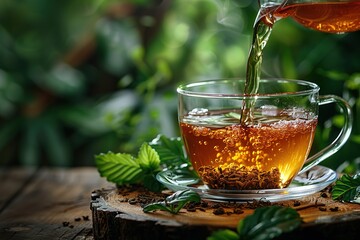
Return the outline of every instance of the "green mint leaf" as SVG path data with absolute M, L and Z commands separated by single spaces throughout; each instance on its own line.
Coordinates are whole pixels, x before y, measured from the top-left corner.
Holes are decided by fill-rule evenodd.
M 289 232 L 297 228 L 301 224 L 301 220 L 300 216 L 297 211 L 291 208 L 278 206 L 270 206 L 256 209 L 253 214 L 248 216 L 239 222 L 237 229 L 240 239 L 248 239 L 265 240 L 272 239 L 276 237 L 281 235 L 282 233 Z
M 184 190 L 182 191 L 178 191 L 171 195 L 166 198 L 165 201 L 161 201 L 156 203 L 152 203 L 145 206 L 144 206 L 143 210 L 144 212 L 148 212 L 158 210 L 162 210 L 167 211 L 174 214 L 177 214 L 187 203 L 192 202 L 200 202 L 201 199 L 199 195 L 195 192 L 191 190 Z
M 200 197 L 197 193 L 192 190 L 187 189 L 187 190 L 178 191 L 171 195 L 166 198 L 166 201 L 171 204 L 175 204 L 177 203 L 186 201 L 191 202 L 200 202 L 201 198 Z
M 359 174 L 355 175 L 352 177 L 349 175 L 345 174 L 339 179 L 335 182 L 335 184 L 332 189 L 332 198 L 335 200 L 339 200 L 347 202 L 350 202 L 356 199 L 360 196 L 360 176 Z
M 143 212 L 147 213 L 150 212 L 158 210 L 166 211 L 172 213 L 172 209 L 168 206 L 164 203 L 166 202 L 155 202 L 157 203 L 153 203 L 147 204 L 147 205 L 143 207 Z
M 149 174 L 144 177 L 143 182 L 144 187 L 145 187 L 151 191 L 154 192 L 159 192 L 163 189 L 163 185 L 158 181 L 157 180 L 154 174 Z
M 159 155 L 161 162 L 161 163 L 166 164 L 168 168 L 172 168 L 181 166 L 183 164 L 187 164 L 189 165 L 190 163 L 185 154 L 183 144 L 181 140 L 181 138 L 168 138 L 162 135 L 158 135 L 155 139 L 150 142 L 150 144 L 156 151 Z
M 127 184 L 131 184 L 139 182 L 143 176 L 143 172 L 139 164 L 134 157 L 129 154 L 114 153 L 110 152 L 109 153 L 96 155 L 95 158 L 95 162 L 98 170 L 101 176 L 106 178 L 109 182 L 115 183 L 119 185 Z
M 96 165 L 101 176 L 106 177 L 108 181 L 113 182 L 119 185 L 128 184 L 141 183 L 147 188 L 152 191 L 159 191 L 163 189 L 163 185 L 158 182 L 155 177 L 158 172 L 163 168 L 172 169 L 180 172 L 184 174 L 185 172 L 194 176 L 196 176 L 195 172 L 189 169 L 190 163 L 185 154 L 183 145 L 180 138 L 170 138 L 160 135 L 150 143 L 144 143 L 139 150 L 138 157 L 136 158 L 128 154 L 115 153 L 101 154 L 95 157 Z
M 174 208 L 175 213 L 178 213 L 185 204 L 189 202 L 200 202 L 201 200 L 200 196 L 195 192 L 191 190 L 184 190 L 182 191 L 178 191 L 171 195 L 166 198 L 166 202 L 171 205 L 175 207 Z
M 140 148 L 137 160 L 140 166 L 145 172 L 150 172 L 150 173 L 161 170 L 160 169 L 160 159 L 158 154 L 149 144 L 145 143 L 140 147 Z
M 239 240 L 239 237 L 237 233 L 231 230 L 225 229 L 224 230 L 220 230 L 213 232 L 211 236 L 206 239 L 208 240 Z

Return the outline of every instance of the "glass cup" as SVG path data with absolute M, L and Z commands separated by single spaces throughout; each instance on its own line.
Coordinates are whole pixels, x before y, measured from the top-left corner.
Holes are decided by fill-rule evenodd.
M 315 166 L 339 150 L 349 138 L 352 126 L 351 109 L 347 102 L 341 98 L 333 95 L 319 96 L 319 87 L 314 83 L 298 80 L 274 79 L 260 80 L 258 93 L 249 95 L 244 94 L 245 79 L 219 79 L 180 85 L 177 90 L 179 99 L 178 115 L 181 134 L 187 154 L 195 170 L 204 183 L 211 189 L 228 189 L 237 190 L 286 188 L 297 174 L 304 172 Z M 344 117 L 344 124 L 337 138 L 329 145 L 308 159 L 314 137 L 317 123 L 319 106 L 330 103 L 336 103 L 340 108 Z M 244 122 L 242 114 L 251 114 L 245 119 L 251 119 Z M 244 106 L 252 106 L 247 111 L 243 111 Z

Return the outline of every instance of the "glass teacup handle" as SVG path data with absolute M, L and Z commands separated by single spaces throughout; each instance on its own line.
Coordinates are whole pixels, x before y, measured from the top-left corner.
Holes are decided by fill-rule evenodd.
M 318 164 L 338 151 L 346 142 L 351 134 L 352 126 L 352 114 L 350 105 L 342 98 L 334 95 L 325 95 L 319 97 L 319 106 L 332 103 L 336 103 L 340 108 L 343 114 L 344 118 L 344 124 L 340 132 L 334 141 L 326 147 L 321 150 L 317 153 L 312 156 L 305 161 L 305 164 L 298 174 L 305 172 L 311 168 Z

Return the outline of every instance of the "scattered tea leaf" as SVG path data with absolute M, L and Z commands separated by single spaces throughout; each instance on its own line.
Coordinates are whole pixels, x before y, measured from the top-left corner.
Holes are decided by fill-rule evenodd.
M 159 210 L 167 211 L 174 214 L 177 214 L 187 203 L 192 202 L 200 202 L 201 199 L 199 195 L 195 192 L 191 190 L 187 189 L 187 190 L 178 191 L 173 194 L 169 196 L 163 201 L 158 202 L 149 204 L 145 206 L 144 206 L 143 210 L 144 212 L 148 212 L 152 211 Z
M 334 200 L 338 200 L 348 202 L 350 202 L 356 199 L 360 196 L 360 174 L 359 174 L 352 176 L 346 174 L 336 181 L 334 187 L 333 185 L 332 193 L 332 197 Z

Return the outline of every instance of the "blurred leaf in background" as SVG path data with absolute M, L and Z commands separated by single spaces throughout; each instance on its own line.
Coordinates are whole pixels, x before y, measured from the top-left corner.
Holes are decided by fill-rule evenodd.
M 115 84 L 102 76 L 107 73 L 96 65 L 92 59 L 96 54 L 96 43 L 94 39 L 96 32 L 96 23 L 106 15 L 106 11 L 111 4 L 117 4 L 117 1 L 83 1 L 29 0 L 17 1 L 5 0 L 0 2 L 0 142 L 1 164 L 47 165 L 62 165 L 66 166 L 84 164 L 87 158 L 92 158 L 93 152 L 99 150 L 117 145 L 115 135 L 102 119 L 101 112 L 104 111 L 98 101 L 99 97 L 112 91 Z M 96 87 L 101 84 L 102 89 Z
M 244 77 L 252 32 L 252 28 L 258 9 L 257 1 L 245 0 L 101 0 L 25 0 L 19 1 L 1 0 L 0 8 L 0 164 L 51 165 L 91 165 L 95 154 L 111 151 L 135 153 L 143 142 L 149 141 L 159 134 L 171 137 L 179 136 L 177 121 L 177 105 L 176 86 L 181 83 L 212 78 L 235 77 Z M 355 124 L 351 139 L 340 152 L 327 160 L 325 164 L 333 168 L 346 167 L 342 162 L 348 162 L 348 170 L 353 171 L 360 154 L 359 106 L 359 85 L 360 64 L 358 60 L 360 32 L 338 35 L 321 33 L 306 29 L 290 19 L 284 19 L 275 24 L 272 35 L 264 52 L 263 77 L 275 77 L 296 78 L 314 82 L 320 85 L 322 94 L 336 94 L 348 100 L 354 109 Z M 342 120 L 337 116 L 331 118 L 335 109 L 321 111 L 313 152 L 328 144 L 337 133 Z

